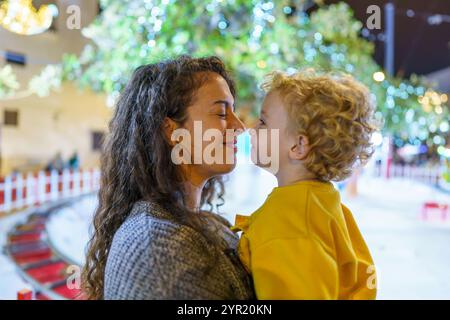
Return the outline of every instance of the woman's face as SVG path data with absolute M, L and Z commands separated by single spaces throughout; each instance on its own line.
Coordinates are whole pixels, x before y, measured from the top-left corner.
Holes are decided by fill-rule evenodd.
M 187 109 L 187 119 L 182 127 L 189 132 L 191 137 L 189 157 L 191 164 L 186 165 L 192 179 L 192 173 L 202 180 L 206 180 L 212 177 L 228 173 L 234 169 L 236 163 L 237 141 L 237 135 L 241 133 L 245 128 L 243 123 L 238 118 L 234 111 L 234 98 L 225 79 L 216 73 L 208 73 L 200 76 L 207 76 L 207 79 L 195 94 L 192 104 Z

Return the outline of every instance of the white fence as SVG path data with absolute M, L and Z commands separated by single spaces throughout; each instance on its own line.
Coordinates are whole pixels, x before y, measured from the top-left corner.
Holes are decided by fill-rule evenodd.
M 37 173 L 17 174 L 13 174 L 0 179 L 0 214 L 13 210 L 21 209 L 26 207 L 38 205 L 50 201 L 54 201 L 96 191 L 99 189 L 100 173 L 99 169 L 83 170 L 73 170 L 67 169 L 60 172 L 55 171 L 47 172 L 41 171 Z
M 401 166 L 403 165 L 393 165 L 391 168 L 391 177 L 400 177 L 412 179 L 417 180 L 428 183 L 438 185 L 442 176 L 442 171 L 440 167 L 436 166 L 423 166 L 423 167 L 407 165 Z

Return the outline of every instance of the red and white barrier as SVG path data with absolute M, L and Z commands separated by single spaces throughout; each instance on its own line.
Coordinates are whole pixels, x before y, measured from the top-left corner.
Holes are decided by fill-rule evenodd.
M 428 183 L 437 185 L 442 178 L 442 169 L 437 166 L 423 166 L 423 167 L 407 165 L 391 165 L 389 177 L 399 177 L 409 179 L 417 180 Z M 380 175 L 380 171 L 375 174 Z
M 66 198 L 78 196 L 82 194 L 98 191 L 100 179 L 100 172 L 98 169 L 82 170 L 74 170 L 66 169 L 61 172 L 55 171 L 47 172 L 41 171 L 37 173 L 32 173 L 22 174 L 24 173 L 13 174 L 0 179 L 0 214 L 14 210 L 41 204 L 50 201 L 54 201 Z

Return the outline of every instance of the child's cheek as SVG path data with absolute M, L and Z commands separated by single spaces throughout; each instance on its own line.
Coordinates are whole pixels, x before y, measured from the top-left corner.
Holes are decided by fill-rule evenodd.
M 250 129 L 250 134 L 251 140 L 250 138 L 251 146 L 251 159 L 253 163 L 257 164 L 257 157 L 258 149 L 257 145 L 258 141 L 257 136 L 257 129 L 252 129 L 251 131 Z
M 251 136 L 251 158 L 254 163 L 260 166 L 266 166 L 270 164 L 271 148 L 271 139 L 270 130 L 263 128 L 265 129 L 258 129 L 252 130 L 250 134 Z

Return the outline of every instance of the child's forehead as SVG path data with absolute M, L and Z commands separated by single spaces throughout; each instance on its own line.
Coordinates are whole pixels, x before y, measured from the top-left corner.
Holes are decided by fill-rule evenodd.
M 283 101 L 280 94 L 276 91 L 269 91 L 264 98 L 263 104 L 262 104 L 260 112 L 261 114 L 265 114 L 267 115 L 274 112 L 280 112 L 280 109 L 283 105 Z

